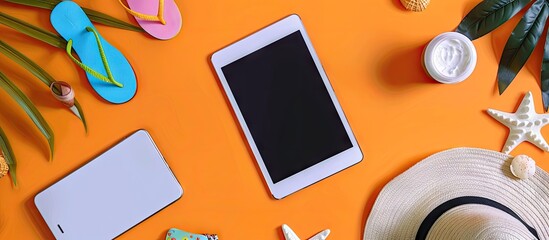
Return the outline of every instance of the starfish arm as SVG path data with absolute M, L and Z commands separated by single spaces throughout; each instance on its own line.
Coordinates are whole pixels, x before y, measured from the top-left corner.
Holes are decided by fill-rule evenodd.
M 326 240 L 329 234 L 330 234 L 330 230 L 328 229 L 325 230 L 321 232 L 309 239 L 310 240 Z
M 517 113 L 520 114 L 536 114 L 535 109 L 534 101 L 532 93 L 530 91 L 526 93 L 521 102 L 517 110 Z
M 524 132 L 523 130 L 511 130 L 504 146 L 502 150 L 502 151 L 504 154 L 508 154 L 517 146 L 524 141 L 524 136 L 523 138 Z
M 533 130 L 530 132 L 526 133 L 526 140 L 531 143 L 535 145 L 539 148 L 547 152 L 549 152 L 549 145 L 543 137 L 539 129 L 537 130 Z
M 545 125 L 549 124 L 549 114 L 545 113 L 547 114 L 538 114 L 538 117 L 541 122 L 541 127 L 545 126 Z
M 510 127 L 518 124 L 518 120 L 516 118 L 515 114 L 504 112 L 492 109 L 488 109 L 487 112 L 489 115 L 501 123 L 508 127 Z
M 300 240 L 299 238 L 289 226 L 285 224 L 282 225 L 282 230 L 286 240 Z

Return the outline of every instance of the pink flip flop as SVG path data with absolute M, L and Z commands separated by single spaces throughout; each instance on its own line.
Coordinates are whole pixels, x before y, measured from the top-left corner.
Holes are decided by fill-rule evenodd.
M 182 25 L 182 19 L 181 14 L 174 0 L 127 0 L 129 8 L 120 0 L 119 1 L 120 3 L 129 14 L 133 15 L 140 26 L 148 33 L 157 39 L 166 40 L 173 38 L 179 33 Z

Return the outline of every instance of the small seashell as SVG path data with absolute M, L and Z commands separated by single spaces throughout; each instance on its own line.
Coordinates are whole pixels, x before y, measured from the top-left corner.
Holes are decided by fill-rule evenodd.
M 535 174 L 536 168 L 536 164 L 534 160 L 528 156 L 526 155 L 518 155 L 513 159 L 511 163 L 510 168 L 511 171 L 514 176 L 520 179 L 527 179 Z
M 54 82 L 50 85 L 50 89 L 53 95 L 57 100 L 61 101 L 64 105 L 68 107 L 73 107 L 74 103 L 75 94 L 72 88 L 68 83 L 60 81 L 55 81 L 57 82 Z
M 4 157 L 0 154 L 0 178 L 2 178 L 2 177 L 7 175 L 9 168 L 9 167 Z
M 425 10 L 430 2 L 430 0 L 401 0 L 401 2 L 406 9 L 412 11 L 419 12 Z

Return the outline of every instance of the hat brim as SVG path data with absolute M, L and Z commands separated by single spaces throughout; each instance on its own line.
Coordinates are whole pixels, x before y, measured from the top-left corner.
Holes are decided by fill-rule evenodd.
M 510 170 L 511 156 L 493 151 L 471 148 L 457 148 L 435 154 L 418 163 L 388 183 L 380 193 L 367 220 L 364 233 L 364 240 L 379 239 L 415 239 L 418 230 L 423 220 L 434 208 L 447 201 L 458 197 L 469 196 L 484 197 L 500 203 L 508 207 L 521 217 L 526 223 L 536 229 L 541 239 L 549 239 L 549 175 L 538 167 L 534 176 L 526 180 L 521 180 L 514 177 Z

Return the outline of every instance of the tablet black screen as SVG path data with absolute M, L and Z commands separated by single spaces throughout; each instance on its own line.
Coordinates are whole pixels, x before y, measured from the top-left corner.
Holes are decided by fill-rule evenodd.
M 299 30 L 289 35 L 221 68 L 223 72 L 270 175 L 274 183 L 278 182 L 352 147 L 351 143 L 314 61 Z

